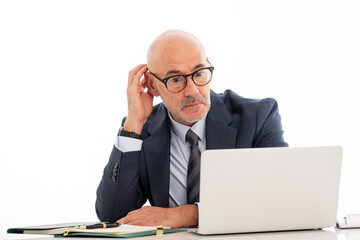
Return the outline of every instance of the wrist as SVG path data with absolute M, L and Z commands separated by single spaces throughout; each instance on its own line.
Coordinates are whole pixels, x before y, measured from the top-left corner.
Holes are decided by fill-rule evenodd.
M 124 124 L 123 130 L 130 132 L 133 132 L 137 134 L 141 135 L 142 129 L 145 122 L 139 121 L 135 121 L 130 119 L 126 119 L 125 123 Z
M 172 216 L 172 218 L 176 221 L 182 221 L 175 224 L 176 225 L 180 227 L 193 227 L 198 225 L 198 206 L 195 204 L 189 204 L 187 205 L 182 205 L 174 208 L 174 210 L 177 212 L 173 215 L 178 217 L 173 218 L 175 217 Z
M 142 140 L 142 136 L 141 135 L 134 132 L 130 132 L 123 129 L 125 128 L 121 127 L 118 132 L 118 136 L 128 137 L 137 139 Z

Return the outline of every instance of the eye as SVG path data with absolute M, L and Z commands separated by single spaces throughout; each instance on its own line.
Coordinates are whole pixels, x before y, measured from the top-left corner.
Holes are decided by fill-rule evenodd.
M 183 84 L 185 80 L 184 77 L 180 76 L 175 76 L 171 78 L 170 78 L 168 83 L 173 84 Z
M 176 83 L 181 81 L 180 77 L 174 77 L 176 78 L 172 78 L 171 81 L 174 81 L 172 82 Z
M 200 70 L 196 72 L 195 72 L 194 76 L 196 77 L 200 77 L 204 74 L 204 70 Z

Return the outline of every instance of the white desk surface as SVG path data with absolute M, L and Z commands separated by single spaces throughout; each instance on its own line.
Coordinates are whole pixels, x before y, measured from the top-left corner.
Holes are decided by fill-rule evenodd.
M 138 239 L 147 240 L 151 239 L 162 240 L 187 240 L 206 239 L 219 240 L 226 239 L 232 240 L 236 239 L 243 240 L 360 240 L 360 229 L 349 229 L 343 230 L 336 228 L 328 228 L 321 230 L 299 231 L 277 232 L 260 233 L 242 234 L 216 235 L 204 236 L 189 232 L 185 232 L 166 234 L 162 236 L 148 236 L 136 238 L 128 238 L 131 239 Z M 50 240 L 59 239 L 49 235 L 34 235 L 12 234 L 0 234 L 0 240 Z M 100 239 L 104 240 L 119 239 L 124 239 L 122 238 L 63 238 L 61 239 L 78 240 L 82 239 L 93 240 Z

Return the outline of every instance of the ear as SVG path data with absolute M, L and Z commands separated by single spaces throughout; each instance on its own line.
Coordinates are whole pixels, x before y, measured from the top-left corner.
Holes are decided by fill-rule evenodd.
M 144 75 L 144 77 L 146 81 L 146 85 L 149 93 L 154 96 L 157 97 L 159 96 L 159 93 L 157 89 L 155 88 L 154 83 L 154 77 L 148 72 L 147 71 Z

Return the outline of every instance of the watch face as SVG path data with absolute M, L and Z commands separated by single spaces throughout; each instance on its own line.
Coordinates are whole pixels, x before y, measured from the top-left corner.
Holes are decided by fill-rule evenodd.
M 120 127 L 119 131 L 118 132 L 117 136 L 121 136 L 121 131 L 123 131 L 123 127 Z

